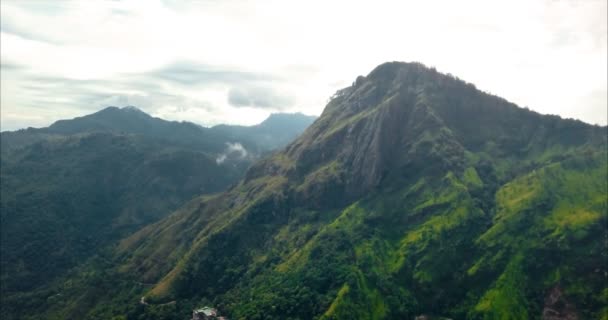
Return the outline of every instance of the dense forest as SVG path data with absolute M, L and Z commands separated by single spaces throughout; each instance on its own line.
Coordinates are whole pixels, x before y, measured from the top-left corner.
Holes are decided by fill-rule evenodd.
M 264 155 L 249 167 L 241 180 L 223 192 L 196 197 L 167 216 L 123 238 L 49 284 L 3 300 L 3 319 L 188 319 L 194 307 L 211 306 L 233 319 L 608 319 L 607 261 L 605 238 L 608 215 L 607 128 L 555 116 L 538 114 L 481 91 L 471 84 L 418 63 L 389 62 L 379 66 L 334 95 L 319 118 L 296 139 L 277 152 Z M 96 203 L 84 203 L 89 213 L 97 209 Z M 139 194 L 132 197 L 147 203 Z M 3 275 L 3 284 L 12 279 Z M 103 139 L 95 135 L 83 139 Z
M 152 117 L 133 107 L 119 108 L 110 107 L 91 115 L 71 120 L 62 120 L 47 128 L 2 132 L 1 183 L 1 227 L 0 266 L 1 272 L 2 314 L 19 318 L 21 303 L 30 303 L 56 279 L 135 231 L 166 216 L 175 209 L 196 196 L 220 192 L 238 181 L 251 163 L 264 154 L 285 144 L 285 139 L 293 138 L 313 121 L 312 117 L 295 114 L 275 114 L 259 125 L 249 127 L 229 126 L 205 128 L 189 123 L 171 122 Z M 277 116 L 290 125 L 289 131 L 275 123 Z M 272 139 L 278 132 L 282 133 L 280 138 Z

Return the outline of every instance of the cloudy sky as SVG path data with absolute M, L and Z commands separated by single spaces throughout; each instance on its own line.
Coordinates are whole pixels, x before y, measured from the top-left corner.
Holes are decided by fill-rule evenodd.
M 109 105 L 119 106 L 134 105 L 155 116 L 173 120 L 187 120 L 207 126 L 219 123 L 255 124 L 272 112 L 302 112 L 306 114 L 320 114 L 330 95 L 385 61 L 418 61 L 473 83 L 481 89 L 537 111 L 605 125 L 607 120 L 607 0 L 525 1 L 248 1 L 225 0 L 189 1 L 82 1 L 2 0 L 0 5 L 1 101 L 1 130 L 46 126 L 56 120 L 88 114 Z

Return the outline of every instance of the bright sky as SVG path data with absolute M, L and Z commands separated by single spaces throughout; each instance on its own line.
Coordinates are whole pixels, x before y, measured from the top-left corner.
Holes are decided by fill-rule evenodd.
M 83 1 L 2 0 L 0 6 L 0 47 L 1 67 L 0 98 L 2 130 L 46 126 L 57 120 L 88 114 L 107 106 L 134 105 L 155 116 L 173 120 L 186 120 L 207 126 L 222 123 L 253 124 L 261 121 L 272 112 L 298 112 L 319 115 L 335 90 L 351 84 L 358 75 L 366 75 L 377 65 L 387 61 L 417 61 L 475 84 L 478 88 L 542 113 L 580 119 L 586 122 L 605 125 L 607 121 L 607 0 L 549 1 L 534 0 L 510 1 L 381 1 L 247 1 L 225 0 L 189 1 Z

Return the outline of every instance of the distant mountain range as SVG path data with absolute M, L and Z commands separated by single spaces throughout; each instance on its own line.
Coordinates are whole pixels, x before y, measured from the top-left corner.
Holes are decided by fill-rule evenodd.
M 473 85 L 417 63 L 390 62 L 379 66 L 334 95 L 319 118 L 287 146 L 254 162 L 241 180 L 223 192 L 194 198 L 157 222 L 141 228 L 54 281 L 35 290 L 16 291 L 12 276 L 25 269 L 17 262 L 8 273 L 3 273 L 3 316 L 10 320 L 24 315 L 54 319 L 187 319 L 195 307 L 210 306 L 234 319 L 607 319 L 608 292 L 606 288 L 607 263 L 605 238 L 608 219 L 608 128 L 536 113 L 476 89 Z
M 0 260 L 2 300 L 6 301 L 41 287 L 97 253 L 104 247 L 142 227 L 167 215 L 176 208 L 196 196 L 215 193 L 223 190 L 240 179 L 252 161 L 292 140 L 315 119 L 301 114 L 276 114 L 257 126 L 221 126 L 208 129 L 191 123 L 166 121 L 149 115 L 134 107 L 109 107 L 96 113 L 75 119 L 59 121 L 47 128 L 2 132 L 0 136 L 2 142 L 1 163 L 1 233 Z
M 114 107 L 108 107 L 96 113 L 68 120 L 59 120 L 48 127 L 38 129 L 30 128 L 10 132 L 6 131 L 1 134 L 3 150 L 8 150 L 47 138 L 69 135 L 99 132 L 121 134 L 132 134 L 174 143 L 179 145 L 203 149 L 207 152 L 218 153 L 225 149 L 227 143 L 233 143 L 238 142 L 253 152 L 263 152 L 276 149 L 285 145 L 293 139 L 317 118 L 299 113 L 291 114 L 272 114 L 263 122 L 254 126 L 220 125 L 208 128 L 189 122 L 168 121 L 151 116 L 137 108 L 132 106 L 122 108 Z

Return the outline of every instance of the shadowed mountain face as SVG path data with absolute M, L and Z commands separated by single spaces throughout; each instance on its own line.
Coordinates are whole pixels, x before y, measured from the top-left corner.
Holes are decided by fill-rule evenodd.
M 254 126 L 220 125 L 212 127 L 211 130 L 214 134 L 227 136 L 233 139 L 237 139 L 245 141 L 254 141 L 258 146 L 262 150 L 274 149 L 278 146 L 285 146 L 301 133 L 303 129 L 309 126 L 317 117 L 307 116 L 300 113 L 294 114 L 271 114 L 266 120 L 259 124 Z
M 600 318 L 606 303 L 604 245 L 602 241 L 607 217 L 607 128 L 552 116 L 545 116 L 520 108 L 500 98 L 476 90 L 474 86 L 417 63 L 385 63 L 334 95 L 321 116 L 299 137 L 281 151 L 254 163 L 241 182 L 220 194 L 196 198 L 163 219 L 122 240 L 119 246 L 101 258 L 93 258 L 77 272 L 47 288 L 44 295 L 62 294 L 33 312 L 57 318 L 184 318 L 197 305 L 211 304 L 235 319 L 403 319 L 448 317 L 455 319 L 540 319 L 561 312 L 569 317 Z M 136 304 L 145 295 L 149 305 Z
M 10 299 L 27 300 L 23 295 L 31 294 L 68 270 L 82 263 L 106 246 L 138 229 L 167 215 L 179 206 L 196 196 L 222 191 L 239 180 L 249 165 L 262 154 L 287 143 L 277 139 L 273 140 L 265 139 L 258 144 L 255 136 L 245 136 L 230 130 L 218 132 L 189 123 L 171 122 L 152 117 L 133 107 L 121 108 L 109 107 L 97 113 L 71 120 L 61 120 L 47 128 L 2 132 L 1 183 L 1 275 L 3 310 Z M 306 115 L 280 115 L 292 126 L 282 139 L 294 137 L 307 126 Z M 282 130 L 275 126 L 265 131 L 254 127 L 239 127 L 252 133 Z

